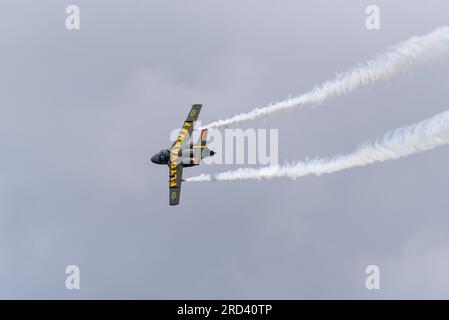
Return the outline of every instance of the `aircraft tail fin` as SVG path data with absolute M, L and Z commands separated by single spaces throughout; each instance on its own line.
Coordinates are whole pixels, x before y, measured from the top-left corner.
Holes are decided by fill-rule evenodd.
M 203 148 L 206 147 L 207 137 L 207 133 L 208 129 L 205 129 L 201 130 L 199 139 L 198 144 L 199 145 Z
M 195 153 L 194 158 L 194 162 L 195 164 L 199 164 L 200 160 L 206 158 L 216 153 L 207 147 L 207 136 L 208 130 L 206 129 L 202 129 L 200 133 L 200 135 L 197 142 L 193 147 L 194 150 L 199 150 L 193 153 Z

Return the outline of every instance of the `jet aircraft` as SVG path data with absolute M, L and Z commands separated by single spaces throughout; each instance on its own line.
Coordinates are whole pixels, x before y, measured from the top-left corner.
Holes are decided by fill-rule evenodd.
M 196 104 L 191 106 L 191 109 L 181 129 L 177 138 L 170 149 L 164 149 L 151 157 L 151 161 L 156 164 L 163 165 L 168 165 L 169 169 L 169 205 L 179 205 L 181 187 L 182 177 L 183 168 L 200 165 L 202 159 L 212 156 L 216 153 L 207 147 L 206 143 L 207 133 L 207 129 L 202 129 L 196 143 L 193 142 L 192 137 L 194 130 L 194 125 L 197 120 L 202 107 L 202 104 Z

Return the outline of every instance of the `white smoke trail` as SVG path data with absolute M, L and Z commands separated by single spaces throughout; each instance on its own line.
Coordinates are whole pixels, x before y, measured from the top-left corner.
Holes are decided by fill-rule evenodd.
M 320 86 L 305 94 L 295 97 L 261 108 L 257 108 L 247 113 L 240 114 L 225 120 L 219 120 L 211 123 L 202 128 L 213 128 L 234 127 L 240 125 L 245 122 L 268 117 L 280 111 L 310 105 L 317 105 L 332 97 L 344 95 L 349 93 L 356 89 L 381 80 L 386 80 L 403 72 L 409 71 L 412 67 L 429 63 L 436 59 L 442 58 L 449 53 L 449 26 L 443 26 L 426 35 L 419 37 L 413 37 L 390 48 L 387 52 L 378 55 L 364 64 L 360 65 L 345 73 L 338 75 L 334 80 L 326 82 Z
M 233 171 L 224 172 L 213 175 L 202 174 L 195 177 L 188 178 L 187 181 L 199 182 L 221 180 L 236 180 L 255 179 L 259 180 L 263 178 L 270 179 L 276 177 L 286 177 L 294 179 L 311 174 L 319 175 L 327 173 L 331 173 L 355 167 L 368 165 L 376 162 L 380 162 L 397 159 L 403 157 L 435 148 L 449 143 L 449 110 L 431 118 L 410 126 L 398 129 L 387 133 L 382 139 L 378 139 L 373 143 L 365 145 L 353 152 L 346 155 L 338 155 L 329 159 L 316 159 L 286 166 L 274 166 L 264 167 L 257 169 L 247 168 L 243 168 Z

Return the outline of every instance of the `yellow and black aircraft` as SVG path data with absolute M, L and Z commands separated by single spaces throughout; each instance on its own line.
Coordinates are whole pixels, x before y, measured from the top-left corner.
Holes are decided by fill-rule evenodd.
M 216 153 L 206 146 L 207 129 L 202 129 L 196 145 L 193 143 L 192 136 L 194 129 L 195 122 L 197 121 L 202 105 L 200 104 L 191 105 L 192 107 L 187 117 L 177 138 L 170 149 L 163 149 L 152 157 L 151 161 L 156 164 L 163 164 L 169 166 L 169 205 L 179 205 L 182 176 L 183 167 L 189 167 L 198 165 L 202 162 L 200 160 L 213 155 Z

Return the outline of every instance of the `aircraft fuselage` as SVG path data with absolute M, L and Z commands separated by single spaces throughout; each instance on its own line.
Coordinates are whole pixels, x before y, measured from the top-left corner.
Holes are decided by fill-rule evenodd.
M 207 147 L 201 150 L 198 150 L 193 147 L 188 149 L 183 150 L 185 154 L 181 154 L 179 158 L 181 161 L 183 167 L 189 167 L 196 166 L 200 164 L 200 160 L 214 155 L 216 153 Z M 155 154 L 151 157 L 151 162 L 161 165 L 169 165 L 170 159 L 170 152 L 168 149 L 164 149 L 159 152 Z

